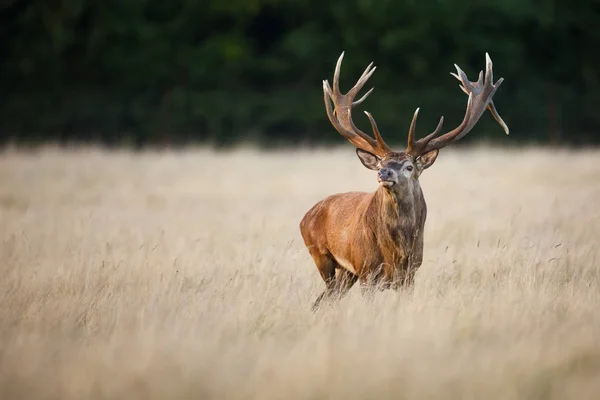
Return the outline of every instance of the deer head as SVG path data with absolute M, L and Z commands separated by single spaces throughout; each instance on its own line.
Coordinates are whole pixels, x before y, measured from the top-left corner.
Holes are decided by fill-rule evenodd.
M 502 82 L 503 77 L 493 84 L 492 61 L 486 52 L 485 76 L 481 70 L 477 82 L 471 82 L 463 71 L 455 64 L 457 74 L 452 73 L 461 83 L 460 87 L 468 96 L 465 114 L 461 124 L 454 129 L 439 136 L 445 118 L 441 117 L 435 131 L 420 139 L 415 140 L 415 130 L 419 107 L 415 112 L 408 131 L 408 143 L 405 151 L 393 152 L 385 142 L 372 115 L 364 111 L 370 121 L 374 137 L 369 136 L 354 124 L 351 113 L 352 108 L 362 103 L 374 89 L 372 88 L 358 100 L 354 99 L 375 70 L 373 63 L 369 64 L 355 85 L 346 94 L 342 94 L 339 88 L 339 76 L 344 53 L 342 53 L 337 62 L 334 74 L 332 88 L 327 80 L 323 81 L 324 99 L 328 118 L 337 131 L 355 146 L 359 158 L 365 167 L 379 172 L 377 178 L 380 185 L 391 190 L 399 190 L 418 178 L 422 172 L 434 163 L 440 149 L 465 136 L 476 124 L 487 108 L 508 135 L 509 129 L 496 110 L 492 97 Z

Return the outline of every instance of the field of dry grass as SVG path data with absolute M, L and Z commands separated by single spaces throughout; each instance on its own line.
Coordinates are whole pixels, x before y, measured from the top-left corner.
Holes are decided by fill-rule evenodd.
M 350 144 L 340 149 L 265 153 L 247 149 L 218 154 L 205 150 L 132 153 L 86 149 L 27 152 L 5 151 L 0 156 L 0 399 L 170 399 L 187 398 L 210 399 L 434 399 L 511 399 L 598 398 L 600 385 L 600 151 L 502 150 L 475 148 L 443 151 L 435 165 L 420 177 L 429 208 L 424 259 L 413 292 L 379 292 L 371 303 L 364 302 L 357 286 L 337 305 L 312 314 L 309 307 L 324 286 L 299 234 L 298 221 L 315 202 L 334 192 L 376 189 L 375 174 L 361 166 Z

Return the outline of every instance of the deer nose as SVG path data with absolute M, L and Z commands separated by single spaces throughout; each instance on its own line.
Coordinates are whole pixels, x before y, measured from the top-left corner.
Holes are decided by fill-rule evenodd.
M 383 168 L 378 171 L 378 177 L 381 179 L 386 179 L 391 177 L 393 173 L 391 169 L 387 168 Z

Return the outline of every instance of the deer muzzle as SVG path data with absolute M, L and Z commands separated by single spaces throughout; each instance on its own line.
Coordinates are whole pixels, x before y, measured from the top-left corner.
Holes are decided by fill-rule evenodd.
M 378 171 L 378 175 L 377 177 L 378 181 L 381 186 L 390 187 L 396 184 L 397 182 L 397 177 L 395 171 L 389 168 L 383 168 Z

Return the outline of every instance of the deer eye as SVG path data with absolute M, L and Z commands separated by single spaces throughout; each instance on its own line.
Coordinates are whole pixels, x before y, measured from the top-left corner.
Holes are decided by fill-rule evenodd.
M 409 172 L 413 170 L 413 166 L 410 165 L 406 167 L 407 171 L 409 171 Z

